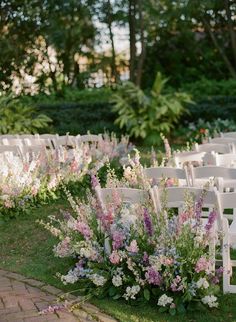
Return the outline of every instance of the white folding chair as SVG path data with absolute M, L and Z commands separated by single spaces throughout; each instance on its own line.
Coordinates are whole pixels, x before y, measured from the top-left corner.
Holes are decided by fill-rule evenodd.
M 177 179 L 179 187 L 180 186 L 185 186 L 189 185 L 189 178 L 187 168 L 186 166 L 184 169 L 180 168 L 166 167 L 153 167 L 149 168 L 144 168 L 144 174 L 148 179 L 152 179 L 154 185 L 155 184 L 159 183 L 162 179 L 166 178 L 169 179 Z
M 236 293 L 236 285 L 232 285 L 231 282 L 232 273 L 233 269 L 236 265 L 236 260 L 232 260 L 230 254 L 230 248 L 236 244 L 236 218 L 232 216 L 227 215 L 223 214 L 225 209 L 236 209 L 236 192 L 223 193 L 217 192 L 218 202 L 218 208 L 220 213 L 223 218 L 223 244 L 222 249 L 223 265 L 224 269 L 223 274 L 223 293 Z M 229 225 L 229 221 L 226 217 L 226 216 L 231 219 L 233 218 L 232 222 Z
M 96 194 L 101 207 L 104 212 L 106 213 L 108 209 L 107 208 L 108 204 L 113 204 L 114 197 L 119 199 L 123 203 L 134 204 L 138 204 L 142 205 L 145 201 L 149 200 L 149 195 L 148 191 L 140 189 L 126 188 L 102 188 L 98 185 L 95 189 Z M 111 248 L 108 237 L 106 237 L 104 242 L 105 244 L 104 246 L 107 253 L 111 253 Z M 153 204 L 154 208 L 155 209 L 156 209 L 155 204 Z
M 195 151 L 200 152 L 211 152 L 213 151 L 217 153 L 221 153 L 223 154 L 228 153 L 232 153 L 232 147 L 230 144 L 226 143 L 227 144 L 217 143 L 211 143 L 201 144 L 195 143 L 194 148 Z
M 8 153 L 19 156 L 21 155 L 21 151 L 20 151 L 18 146 L 15 146 L 11 145 L 13 146 L 7 145 L 0 145 L 0 154 L 4 153 Z
M 186 187 L 173 187 L 162 189 L 156 186 L 153 187 L 153 192 L 156 206 L 159 212 L 163 211 L 163 207 L 172 208 L 177 208 L 179 215 L 182 209 L 186 202 L 186 194 L 191 194 L 194 198 L 196 203 L 202 195 L 203 189 L 198 188 Z M 207 190 L 204 194 L 203 202 L 202 204 L 202 208 L 208 208 L 208 211 L 204 210 L 201 211 L 201 217 L 200 219 L 203 225 L 207 224 L 209 214 L 214 208 L 218 207 L 218 201 L 215 188 L 214 190 Z M 210 257 L 212 261 L 212 268 L 214 271 L 215 265 L 215 257 L 216 235 L 211 241 L 209 245 L 209 251 Z M 222 230 L 223 225 L 221 216 L 219 214 L 216 222 L 213 226 L 215 236 L 217 231 Z M 162 193 L 166 194 L 164 200 L 164 206 L 162 203 Z
M 232 138 L 236 138 L 236 132 L 222 132 L 221 131 L 220 136 L 224 138 L 229 138 L 227 137 Z
M 3 138 L 2 141 L 3 145 L 14 146 L 20 146 L 24 145 L 24 141 L 20 139 L 12 138 Z
M 219 154 L 214 152 L 210 152 L 212 153 L 206 153 L 205 157 L 204 155 L 203 161 L 204 165 L 214 165 L 226 167 L 236 167 L 236 153 Z
M 74 136 L 66 135 L 64 136 L 59 136 L 56 138 L 52 139 L 53 144 L 55 148 L 58 147 L 63 146 L 67 147 L 71 147 L 75 148 L 77 146 L 75 137 Z
M 114 197 L 114 194 L 119 198 L 121 199 L 123 203 L 136 204 L 141 204 L 150 197 L 148 191 L 140 189 L 126 188 L 102 188 L 98 185 L 95 190 L 96 190 L 96 194 L 100 203 L 101 206 L 104 211 L 108 211 L 106 205 L 112 201 Z
M 174 154 L 174 161 L 177 168 L 183 168 L 186 164 L 190 164 L 190 163 L 198 165 L 202 165 L 203 161 L 203 158 L 206 152 L 203 152 L 191 151 L 189 152 L 179 152 Z
M 101 134 L 97 135 L 88 134 L 86 135 L 81 135 L 83 136 L 78 135 L 77 138 L 78 143 L 84 143 L 89 142 L 93 143 L 98 142 L 102 140 L 103 140 L 102 136 Z
M 231 188 L 235 189 L 236 187 L 236 168 L 231 168 L 216 166 L 208 166 L 198 167 L 194 168 L 194 167 L 190 165 L 190 169 L 191 185 L 195 187 L 200 186 L 202 187 L 207 181 L 208 183 L 210 179 L 217 179 L 217 183 L 219 191 L 223 192 L 225 188 Z
M 228 144 L 231 145 L 233 153 L 235 153 L 236 149 L 236 138 L 226 137 L 219 137 L 215 138 L 209 138 L 209 142 L 212 143 L 224 144 Z

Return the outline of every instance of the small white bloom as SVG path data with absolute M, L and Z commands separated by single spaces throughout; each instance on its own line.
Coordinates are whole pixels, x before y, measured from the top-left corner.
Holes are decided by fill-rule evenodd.
M 217 297 L 216 297 L 212 295 L 208 295 L 208 296 L 203 297 L 201 301 L 202 301 L 203 304 L 207 304 L 210 308 L 217 307 L 218 307 Z
M 132 299 L 136 299 L 136 295 L 139 293 L 140 289 L 141 289 L 139 285 L 134 285 L 136 286 L 128 287 L 126 288 L 126 292 L 123 296 L 127 301 L 130 297 Z
M 158 305 L 161 306 L 165 307 L 166 306 L 169 304 L 171 304 L 173 302 L 173 298 L 169 297 L 165 294 L 164 294 L 159 298 L 158 303 Z
M 112 281 L 112 282 L 115 287 L 118 287 L 122 285 L 122 277 L 119 275 L 115 275 L 117 276 L 113 276 Z
M 108 280 L 101 275 L 97 274 L 91 274 L 93 275 L 89 275 L 91 276 L 89 277 L 92 282 L 97 286 L 103 286 L 106 282 Z
M 209 284 L 207 280 L 205 279 L 207 278 L 200 278 L 197 282 L 196 284 L 198 289 L 203 288 L 203 289 L 207 289 L 209 286 Z

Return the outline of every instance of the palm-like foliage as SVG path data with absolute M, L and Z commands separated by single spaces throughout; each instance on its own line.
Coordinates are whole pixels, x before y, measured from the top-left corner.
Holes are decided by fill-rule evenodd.
M 0 97 L 0 134 L 5 134 L 9 133 L 13 134 L 28 133 L 36 133 L 43 129 L 47 128 L 48 124 L 52 121 L 49 117 L 43 114 L 37 114 L 36 110 L 32 106 L 23 105 L 20 100 L 9 95 L 10 96 L 4 96 Z
M 127 133 L 136 138 L 144 139 L 150 143 L 155 144 L 159 142 L 160 138 L 160 133 L 168 134 L 184 112 L 186 111 L 184 103 L 191 101 L 189 95 L 182 93 L 165 93 L 164 91 L 165 85 L 169 79 L 163 78 L 161 74 L 157 73 L 156 79 L 150 92 L 147 96 L 141 89 L 130 82 L 128 82 L 120 86 L 117 92 L 113 97 L 114 111 L 118 113 L 118 116 L 115 122 L 122 128 L 126 127 Z

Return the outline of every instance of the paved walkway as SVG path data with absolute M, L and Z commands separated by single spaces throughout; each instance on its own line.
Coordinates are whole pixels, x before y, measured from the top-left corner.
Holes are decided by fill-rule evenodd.
M 32 279 L 28 279 L 18 274 L 2 270 L 0 270 L 0 322 L 45 322 L 49 321 L 68 322 L 79 322 L 77 321 L 86 322 L 116 322 L 116 320 L 104 314 L 96 307 L 88 303 L 84 304 L 81 308 L 76 310 L 72 313 L 65 311 L 60 311 L 56 313 L 49 313 L 45 315 L 39 315 L 39 311 L 40 311 L 48 307 L 49 305 L 56 304 L 56 296 L 62 292 L 54 287 L 53 287 Z

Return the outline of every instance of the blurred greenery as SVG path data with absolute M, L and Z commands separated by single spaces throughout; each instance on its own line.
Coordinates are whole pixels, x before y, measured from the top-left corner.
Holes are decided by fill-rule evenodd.
M 48 124 L 52 121 L 49 117 L 44 114 L 37 114 L 37 110 L 32 106 L 23 104 L 20 100 L 9 95 L 10 96 L 4 96 L 0 97 L 0 134 L 5 134 L 9 133 L 13 134 L 30 133 L 40 133 L 40 131 L 44 131 L 48 129 Z

